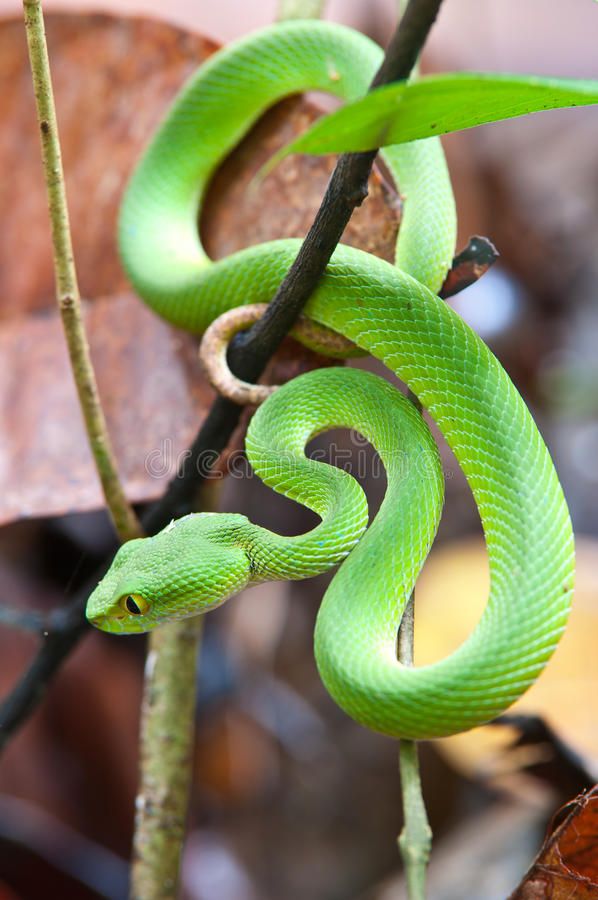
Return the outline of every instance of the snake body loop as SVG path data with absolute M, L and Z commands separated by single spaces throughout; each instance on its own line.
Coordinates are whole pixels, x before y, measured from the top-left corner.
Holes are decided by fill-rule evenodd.
M 521 397 L 490 350 L 436 294 L 453 255 L 455 230 L 453 199 L 440 143 L 430 140 L 387 150 L 384 157 L 406 201 L 394 266 L 358 250 L 339 246 L 305 310 L 312 319 L 338 332 L 380 360 L 410 386 L 440 428 L 467 477 L 479 511 L 487 544 L 492 585 L 486 608 L 475 630 L 453 654 L 431 665 L 407 669 L 396 660 L 396 632 L 405 605 L 434 536 L 443 498 L 438 457 L 424 421 L 395 389 L 373 376 L 356 370 L 328 369 L 302 376 L 277 391 L 254 415 L 247 437 L 247 454 L 258 475 L 275 489 L 315 509 L 323 522 L 308 534 L 290 538 L 274 534 L 237 515 L 189 515 L 155 537 L 125 544 L 89 601 L 88 617 L 99 627 L 116 632 L 144 631 L 163 621 L 210 609 L 246 585 L 269 579 L 306 577 L 345 559 L 324 598 L 316 626 L 316 657 L 323 680 L 335 700 L 358 721 L 385 734 L 408 738 L 438 737 L 479 725 L 503 711 L 534 681 L 554 650 L 567 620 L 573 584 L 573 538 L 567 508 L 550 456 Z M 382 52 L 363 36 L 327 23 L 297 21 L 267 29 L 215 54 L 181 93 L 131 179 L 122 208 L 120 234 L 122 256 L 132 282 L 145 301 L 171 323 L 198 333 L 222 312 L 247 303 L 267 302 L 274 294 L 298 250 L 298 241 L 282 240 L 251 247 L 213 264 L 202 250 L 196 222 L 210 174 L 263 111 L 282 96 L 309 89 L 327 90 L 348 100 L 365 92 Z M 337 424 L 355 428 L 372 441 L 387 467 L 388 491 L 378 515 L 366 532 L 367 508 L 360 487 L 344 472 L 305 458 L 304 447 L 311 436 Z M 140 611 L 131 615 L 130 595 Z

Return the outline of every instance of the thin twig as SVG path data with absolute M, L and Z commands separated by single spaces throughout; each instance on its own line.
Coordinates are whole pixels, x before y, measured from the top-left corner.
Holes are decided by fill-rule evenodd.
M 159 628 L 151 634 L 146 662 L 140 747 L 141 751 L 140 782 L 136 803 L 136 817 L 130 899 L 135 900 L 168 900 L 176 896 L 181 854 L 184 841 L 192 771 L 197 662 L 203 619 L 198 616 L 192 619 L 175 622 Z
M 427 864 L 430 856 L 432 833 L 428 820 L 422 793 L 419 766 L 417 741 L 401 740 L 399 744 L 399 762 L 404 818 L 404 825 L 398 840 L 401 855 L 403 859 L 409 900 L 426 900 L 425 884 Z
M 431 850 L 432 835 L 423 798 L 419 767 L 418 746 L 416 741 L 402 739 L 399 743 L 399 764 L 404 824 L 398 839 L 398 844 L 404 866 L 409 900 L 425 900 L 425 891 L 426 871 Z M 413 592 L 404 612 L 398 636 L 398 660 L 405 665 L 412 666 L 414 661 L 414 605 L 415 597 Z
M 197 661 L 202 634 L 203 616 L 197 616 L 158 628 L 150 634 L 145 673 L 140 736 L 140 783 L 136 803 L 136 814 L 130 899 L 135 900 L 168 900 L 177 895 L 177 885 L 186 824 L 192 769 Z M 220 482 L 212 481 L 203 486 L 199 508 L 209 512 L 216 508 Z
M 86 598 L 82 597 L 52 614 L 51 625 L 42 635 L 42 643 L 33 661 L 20 678 L 13 690 L 4 700 L 0 708 L 0 751 L 4 749 L 10 739 L 33 712 L 41 700 L 50 681 L 77 644 L 79 640 L 89 629 L 84 615 Z
M 49 207 L 55 274 L 57 300 L 61 316 L 73 374 L 89 441 L 108 508 L 121 542 L 141 534 L 140 525 L 125 495 L 119 476 L 101 405 L 82 318 L 79 289 L 74 261 L 58 130 L 45 32 L 41 0 L 23 0 L 24 17 L 41 142 L 43 166 Z
M 141 527 L 127 500 L 120 481 L 100 401 L 81 313 L 80 297 L 73 254 L 59 137 L 51 79 L 41 0 L 23 0 L 24 18 L 40 134 L 43 166 L 49 208 L 57 297 L 74 379 L 90 445 L 108 508 L 120 540 L 124 541 L 141 534 Z M 42 644 L 34 660 L 0 708 L 0 750 L 36 707 L 52 677 L 87 629 L 82 598 L 51 615 L 52 627 L 42 631 Z
M 133 861 L 130 898 L 134 900 L 168 900 L 176 896 L 181 854 L 184 841 L 192 770 L 197 660 L 202 632 L 203 616 L 197 616 L 160 627 L 151 633 L 146 662 L 140 738 L 141 763 L 140 768 L 140 783 L 137 797 Z M 209 512 L 216 508 L 220 482 L 212 481 L 203 486 L 199 508 Z
M 427 816 L 423 796 L 419 769 L 418 746 L 416 741 L 402 739 L 399 743 L 399 770 L 400 774 L 404 825 L 398 839 L 398 845 L 404 865 L 409 900 L 425 900 L 425 887 L 426 871 L 431 849 L 432 833 Z M 415 591 L 413 591 L 403 614 L 398 634 L 397 649 L 398 660 L 405 666 L 414 666 L 414 637 Z M 422 406 L 415 394 L 409 390 L 408 396 L 421 414 Z

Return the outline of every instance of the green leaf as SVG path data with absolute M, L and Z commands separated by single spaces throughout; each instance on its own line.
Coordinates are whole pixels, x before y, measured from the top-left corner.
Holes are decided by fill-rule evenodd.
M 271 163 L 295 152 L 316 154 L 351 151 L 362 151 L 474 127 L 483 124 L 545 110 L 594 104 L 598 103 L 598 81 L 551 79 L 537 77 L 480 73 L 451 74 L 426 76 L 413 83 L 400 83 L 378 88 L 363 98 L 347 105 L 317 121 L 308 131 L 279 152 Z

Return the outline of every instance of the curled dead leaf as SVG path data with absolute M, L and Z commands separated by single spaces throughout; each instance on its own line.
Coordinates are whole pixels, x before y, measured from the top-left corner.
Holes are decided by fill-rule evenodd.
M 567 809 L 566 818 L 547 838 L 534 863 L 519 886 L 509 900 L 583 900 L 594 900 L 598 895 L 598 784 L 589 792 L 580 796 Z

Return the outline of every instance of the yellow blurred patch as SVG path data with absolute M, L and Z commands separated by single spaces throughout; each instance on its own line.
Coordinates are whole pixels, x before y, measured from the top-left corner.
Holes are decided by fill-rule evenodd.
M 598 541 L 588 537 L 576 539 L 577 563 L 576 586 L 572 612 L 566 632 L 547 668 L 537 682 L 509 711 L 541 715 L 563 738 L 588 759 L 598 760 L 598 718 L 596 711 L 598 700 Z M 446 544 L 432 552 L 416 587 L 415 659 L 417 665 L 430 663 L 449 654 L 463 641 L 475 626 L 485 605 L 489 587 L 489 574 L 485 545 L 480 537 Z M 470 776 L 490 776 L 518 770 L 538 758 L 541 748 L 525 748 L 515 753 L 504 754 L 514 734 L 507 728 L 483 727 L 436 743 L 456 768 Z

